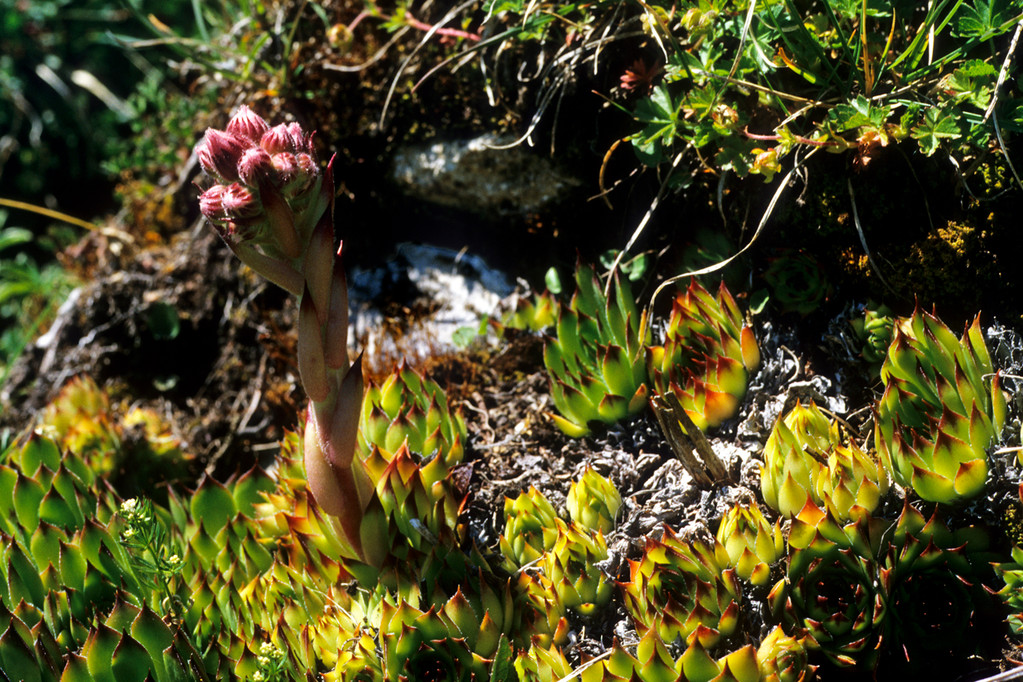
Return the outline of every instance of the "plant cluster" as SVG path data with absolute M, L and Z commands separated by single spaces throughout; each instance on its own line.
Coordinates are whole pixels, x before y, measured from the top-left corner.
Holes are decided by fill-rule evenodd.
M 517 24 L 499 37 L 534 42 L 556 51 L 556 61 L 573 69 L 598 59 L 607 43 L 644 36 L 657 48 L 625 63 L 603 62 L 621 70 L 617 84 L 608 95 L 634 118 L 634 131 L 626 137 L 641 162 L 647 166 L 686 167 L 694 173 L 675 173 L 674 183 L 689 184 L 698 168 L 760 175 L 769 181 L 781 168 L 781 160 L 801 149 L 854 153 L 857 167 L 865 166 L 885 147 L 911 140 L 926 157 L 941 151 L 959 158 L 982 155 L 1003 130 L 1017 130 L 1021 124 L 1019 94 L 1004 87 L 1014 70 L 1007 39 L 1023 15 L 1023 5 L 1014 0 L 941 1 L 923 5 L 906 1 L 798 3 L 787 0 L 768 1 L 702 0 L 681 6 L 661 2 L 641 3 L 632 11 L 570 3 L 490 2 L 488 18 L 494 29 Z M 557 82 L 558 76 L 545 72 L 545 78 Z
M 1018 612 L 1021 553 L 991 571 L 991 544 L 983 528 L 945 525 L 942 510 L 979 493 L 988 476 L 987 452 L 1006 422 L 1007 403 L 976 320 L 958 340 L 935 316 L 920 312 L 892 321 L 893 336 L 880 372 L 885 391 L 875 407 L 874 453 L 838 420 L 809 402 L 780 417 L 764 449 L 760 489 L 769 511 L 749 500 L 726 511 L 713 536 L 683 535 L 667 526 L 614 576 L 608 542 L 624 506 L 612 481 L 588 467 L 568 490 L 565 517 L 534 487 L 504 501 L 504 531 L 496 548 L 479 546 L 467 525 L 466 425 L 437 383 L 403 363 L 379 381 L 364 386 L 360 360 L 349 360 L 346 277 L 333 230 L 333 164 L 319 168 L 309 136 L 298 124 L 271 125 L 243 106 L 222 130 L 208 130 L 196 156 L 214 182 L 199 198 L 202 211 L 240 260 L 299 298 L 298 369 L 309 400 L 301 433 L 287 436 L 272 475 L 256 467 L 222 483 L 206 477 L 190 492 L 169 487 L 166 500 L 120 492 L 107 483 L 108 474 L 129 468 L 125 432 L 138 428 L 145 458 L 173 468 L 186 460 L 155 415 L 137 412 L 121 420 L 96 384 L 78 379 L 47 409 L 38 432 L 0 461 L 0 667 L 8 677 L 31 679 L 298 679 L 317 674 L 328 680 L 555 680 L 575 675 L 584 681 L 799 682 L 823 665 L 873 670 L 939 670 L 949 650 L 959 658 L 987 650 L 987 625 L 997 622 L 994 580 L 1001 575 L 1003 602 Z M 752 332 L 724 284 L 714 297 L 694 280 L 675 300 L 659 346 L 651 345 L 649 322 L 617 273 L 603 284 L 591 266 L 578 266 L 573 298 L 561 304 L 544 352 L 559 427 L 573 437 L 641 410 L 650 400 L 691 440 L 737 412 L 760 355 Z M 639 639 L 573 669 L 569 633 L 606 616 L 616 603 L 627 613 Z M 898 489 L 906 495 L 901 514 L 884 513 Z
M 627 285 L 616 274 L 611 276 L 611 295 L 606 296 L 593 269 L 580 263 L 576 271 L 577 289 L 569 304 L 560 307 L 554 336 L 546 338 L 544 359 L 551 379 L 551 396 L 561 415 L 552 415 L 556 424 L 567 434 L 576 437 L 587 435 L 594 424 L 608 424 L 639 413 L 647 403 L 672 394 L 698 430 L 716 426 L 736 414 L 746 389 L 749 374 L 759 366 L 759 350 L 750 327 L 746 325 L 732 295 L 722 283 L 715 298 L 694 279 L 686 290 L 677 295 L 660 345 L 651 345 L 647 316 L 639 314 Z

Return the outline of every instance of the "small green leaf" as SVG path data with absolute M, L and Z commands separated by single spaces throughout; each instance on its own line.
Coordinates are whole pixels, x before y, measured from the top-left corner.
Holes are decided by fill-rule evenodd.
M 762 313 L 770 299 L 769 292 L 765 289 L 757 289 L 750 296 L 750 312 L 755 315 Z
M 164 650 L 172 644 L 174 638 L 173 633 L 166 623 L 154 611 L 144 604 L 142 608 L 131 625 L 131 634 L 147 651 L 153 659 L 157 660 Z
M 62 528 L 74 528 L 77 524 L 75 515 L 72 509 L 56 489 L 51 487 L 41 500 L 39 510 L 39 521 L 49 523 Z
M 95 680 L 109 681 L 113 682 L 117 679 L 112 674 L 111 665 L 114 652 L 120 643 L 121 637 L 120 633 L 101 623 L 96 628 L 92 630 L 82 650 L 82 654 L 86 660 L 88 670 Z
M 126 601 L 123 594 L 118 594 L 117 598 L 104 621 L 107 626 L 121 633 L 129 632 L 132 624 L 141 612 L 139 608 Z
M 111 673 L 118 682 L 144 682 L 149 674 L 153 667 L 149 654 L 143 646 L 129 635 L 125 634 L 113 652 L 111 662 Z
M 34 434 L 21 450 L 19 458 L 22 471 L 27 475 L 34 476 L 41 465 L 45 465 L 50 471 L 56 471 L 61 463 L 61 454 L 59 448 L 51 439 Z
M 635 118 L 642 123 L 652 123 L 666 125 L 673 125 L 677 114 L 677 108 L 665 86 L 661 85 L 655 88 L 649 97 L 643 99 L 638 102 L 634 114 Z
M 93 676 L 89 671 L 86 659 L 82 656 L 74 652 L 70 652 L 67 656 L 67 662 L 61 677 L 61 682 L 93 682 Z
M 0 667 L 7 679 L 31 682 L 41 680 L 41 670 L 35 654 L 25 642 L 23 636 L 16 631 L 15 623 L 20 622 L 15 619 L 0 638 Z M 22 622 L 21 627 L 27 629 Z
M 939 108 L 927 108 L 922 120 L 911 132 L 912 137 L 918 140 L 921 150 L 927 156 L 933 155 L 940 145 L 942 139 L 954 139 L 960 136 L 959 128 L 954 118 L 947 112 Z
M 39 526 L 32 534 L 30 540 L 30 550 L 37 566 L 44 566 L 48 564 L 58 568 L 61 541 L 67 540 L 64 533 L 56 527 L 44 521 Z
M 263 493 L 268 493 L 274 491 L 275 483 L 263 469 L 254 466 L 239 477 L 232 487 L 234 502 L 238 512 L 250 518 L 255 516 L 255 505 L 264 502 Z
M 458 349 L 466 349 L 470 347 L 475 340 L 481 336 L 478 327 L 470 326 L 461 326 L 452 333 L 452 342 Z
M 506 636 L 502 633 L 497 650 L 494 656 L 491 671 L 490 682 L 514 682 L 518 679 L 513 665 L 515 656 L 513 651 Z
M 546 271 L 544 279 L 547 290 L 556 295 L 562 294 L 562 285 L 558 271 L 555 267 L 552 266 Z
M 13 493 L 15 511 L 20 525 L 25 529 L 33 529 L 39 524 L 39 509 L 41 501 L 45 494 L 43 487 L 35 480 L 19 474 Z

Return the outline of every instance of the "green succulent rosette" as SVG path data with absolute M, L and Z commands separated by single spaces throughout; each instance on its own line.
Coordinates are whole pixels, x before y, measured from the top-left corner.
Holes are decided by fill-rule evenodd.
M 609 558 L 606 542 L 601 532 L 592 533 L 588 529 L 556 519 L 558 534 L 553 547 L 541 557 L 539 565 L 543 571 L 541 581 L 549 585 L 549 589 L 561 606 L 585 616 L 591 615 L 609 603 L 613 592 L 612 582 L 605 577 L 596 564 Z
M 404 444 L 409 451 L 424 460 L 438 458 L 446 471 L 462 461 L 467 433 L 461 410 L 450 410 L 444 390 L 430 378 L 419 373 L 402 360 L 380 384 L 370 382 L 365 391 L 359 428 L 357 452 L 360 459 L 367 459 L 375 446 L 387 460 Z
M 735 632 L 739 621 L 742 593 L 736 570 L 729 567 L 730 559 L 724 546 L 715 540 L 711 543 L 702 541 L 684 542 L 666 526 L 661 540 L 647 538 L 643 556 L 639 561 L 629 560 L 630 576 L 628 582 L 620 584 L 626 608 L 633 620 L 638 632 L 642 635 L 652 630 L 668 645 L 685 640 L 699 630 L 702 645 L 709 649 Z
M 718 528 L 717 539 L 728 553 L 730 565 L 734 567 L 739 576 L 755 585 L 765 585 L 769 579 L 772 565 L 781 559 L 785 553 L 785 546 L 779 519 L 771 525 L 758 508 L 751 504 L 735 504 L 723 515 Z
M 561 306 L 556 327 L 556 337 L 546 337 L 543 359 L 549 375 L 551 397 L 559 413 L 551 415 L 557 426 L 569 436 L 581 437 L 590 433 L 594 425 L 614 423 L 644 410 L 648 393 L 644 351 L 646 339 L 641 337 L 642 324 L 629 288 L 615 273 L 612 277 L 611 296 L 605 297 L 601 284 L 592 267 L 579 263 L 575 275 L 577 289 L 568 306 Z
M 829 420 L 812 401 L 805 405 L 799 403 L 775 423 L 764 449 L 764 462 L 761 468 L 761 490 L 767 505 L 784 516 L 791 518 L 797 515 L 808 501 L 829 511 L 833 518 L 841 522 L 864 518 L 874 511 L 890 487 L 889 475 L 875 457 L 864 451 L 850 438 L 843 437 L 842 428 L 836 420 Z
M 887 306 L 868 303 L 862 317 L 849 321 L 854 337 L 860 349 L 860 355 L 875 373 L 879 370 L 885 358 L 892 339 L 894 328 L 894 318 L 893 313 Z
M 899 318 L 881 373 L 885 389 L 875 411 L 875 443 L 882 461 L 897 483 L 912 490 L 924 500 L 949 504 L 973 497 L 983 489 L 988 474 L 987 450 L 1005 425 L 1007 405 L 976 317 L 960 340 L 936 317 L 917 308 L 911 318 Z
M 573 521 L 583 527 L 603 533 L 609 533 L 614 526 L 615 519 L 622 502 L 621 495 L 611 481 L 587 466 L 579 480 L 572 483 L 566 501 L 569 513 Z
M 789 538 L 789 555 L 787 575 L 774 586 L 768 598 L 772 613 L 799 637 L 807 636 L 815 649 L 820 649 L 832 662 L 841 667 L 859 666 L 866 671 L 872 669 L 877 659 L 877 650 L 884 637 L 888 611 L 887 595 L 878 581 L 877 556 L 885 524 L 867 518 L 842 526 L 809 500 L 792 522 Z
M 532 486 L 513 500 L 507 496 L 504 503 L 505 529 L 500 540 L 500 548 L 505 557 L 511 561 L 517 569 L 538 560 L 546 552 L 552 549 L 558 537 L 557 513 L 547 499 Z
M 534 294 L 532 298 L 520 296 L 516 301 L 514 310 L 503 317 L 502 326 L 509 328 L 539 332 L 552 328 L 556 325 L 559 314 L 560 305 L 556 297 L 546 290 L 540 294 Z
M 965 526 L 952 530 L 939 518 L 937 506 L 928 518 L 907 503 L 888 535 L 889 543 L 880 560 L 879 582 L 887 595 L 890 624 L 887 648 L 889 669 L 916 675 L 954 677 L 967 672 L 964 661 L 971 656 L 995 656 L 1000 655 L 998 617 L 991 589 L 985 586 L 992 579 L 990 543 L 986 532 L 981 526 Z
M 759 367 L 760 353 L 753 332 L 745 323 L 733 297 L 722 281 L 715 298 L 693 278 L 686 291 L 679 293 L 674 302 L 662 345 L 649 347 L 647 360 L 649 373 L 655 393 L 662 396 L 672 391 L 695 425 L 702 430 L 719 425 L 736 414 L 746 391 L 749 375 Z
M 757 659 L 762 682 L 801 682 L 812 678 L 816 667 L 809 663 L 808 636 L 789 636 L 781 626 L 775 626 L 764 639 L 757 650 Z

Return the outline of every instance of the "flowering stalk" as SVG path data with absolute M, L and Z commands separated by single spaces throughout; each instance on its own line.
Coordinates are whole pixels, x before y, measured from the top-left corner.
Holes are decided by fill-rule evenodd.
M 300 298 L 298 360 L 301 381 L 309 399 L 305 432 L 305 466 L 309 486 L 322 509 L 338 519 L 339 527 L 355 556 L 362 556 L 360 533 L 362 513 L 373 488 L 353 463 L 363 391 L 361 362 L 349 363 L 347 349 L 348 305 L 346 279 L 339 250 L 334 249 L 333 216 L 334 190 L 332 171 L 333 157 L 322 173 L 316 161 L 311 138 L 297 123 L 272 126 L 244 105 L 222 130 L 208 129 L 195 151 L 202 167 L 217 183 L 199 197 L 201 210 L 235 254 L 258 273 Z

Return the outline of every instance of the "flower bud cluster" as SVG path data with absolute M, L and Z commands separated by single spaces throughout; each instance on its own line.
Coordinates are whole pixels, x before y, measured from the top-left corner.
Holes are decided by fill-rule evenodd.
M 200 209 L 229 243 L 252 241 L 259 243 L 267 253 L 284 254 L 290 259 L 299 256 L 293 250 L 311 230 L 323 209 L 322 203 L 316 200 L 322 178 L 315 156 L 311 138 L 297 123 L 281 124 L 273 127 L 244 104 L 223 130 L 208 129 L 195 151 L 202 169 L 218 182 L 200 196 Z M 288 220 L 287 212 L 291 212 L 295 227 L 299 232 L 298 243 L 291 243 L 283 225 L 277 224 Z

